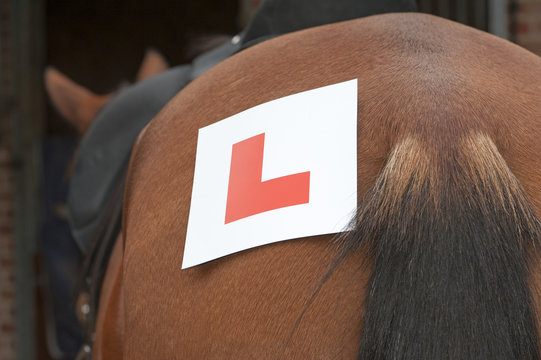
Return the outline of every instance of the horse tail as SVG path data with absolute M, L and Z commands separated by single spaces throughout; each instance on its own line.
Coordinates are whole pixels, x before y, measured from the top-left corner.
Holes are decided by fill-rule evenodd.
M 372 257 L 373 265 L 363 317 L 363 326 L 359 354 L 360 359 L 539 359 L 537 326 L 528 269 L 541 236 L 540 222 L 529 205 L 522 188 L 491 139 L 486 134 L 465 134 L 460 141 L 449 141 L 445 144 L 431 144 L 423 139 L 405 138 L 397 142 L 372 188 L 368 191 L 358 209 L 356 227 L 342 241 L 343 256 L 360 247 L 368 249 Z

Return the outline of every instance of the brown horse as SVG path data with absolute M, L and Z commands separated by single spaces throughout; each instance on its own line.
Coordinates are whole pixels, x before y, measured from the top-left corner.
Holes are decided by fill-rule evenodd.
M 146 128 L 133 152 L 124 201 L 123 240 L 115 249 L 102 294 L 96 358 L 161 359 L 375 359 L 538 359 L 539 274 L 538 249 L 541 231 L 541 58 L 502 39 L 434 16 L 416 14 L 388 14 L 314 28 L 273 39 L 237 54 L 200 77 L 176 96 Z M 354 229 L 335 241 L 331 235 L 285 241 L 245 251 L 181 271 L 194 169 L 198 129 L 267 101 L 354 78 L 358 79 L 358 209 Z

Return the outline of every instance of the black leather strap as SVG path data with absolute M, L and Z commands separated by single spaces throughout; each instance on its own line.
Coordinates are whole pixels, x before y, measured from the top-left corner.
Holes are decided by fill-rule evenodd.
M 128 166 L 124 166 L 122 174 L 117 181 L 112 195 L 107 202 L 106 208 L 101 219 L 84 260 L 79 283 L 80 294 L 84 293 L 88 299 L 86 321 L 84 328 L 85 344 L 91 348 L 92 345 L 102 283 L 107 269 L 111 253 L 121 229 L 123 195 Z

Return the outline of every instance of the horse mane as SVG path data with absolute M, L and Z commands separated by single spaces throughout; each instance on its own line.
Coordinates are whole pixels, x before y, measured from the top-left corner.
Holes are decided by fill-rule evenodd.
M 364 198 L 358 210 L 355 230 L 343 239 L 341 257 L 366 245 L 373 257 L 373 270 L 364 316 L 364 325 L 358 359 L 539 359 L 536 324 L 531 291 L 528 285 L 528 254 L 540 245 L 541 227 L 519 184 L 491 139 L 483 133 L 469 133 L 457 142 L 438 149 L 431 147 L 423 139 L 403 138 L 394 148 L 377 180 Z

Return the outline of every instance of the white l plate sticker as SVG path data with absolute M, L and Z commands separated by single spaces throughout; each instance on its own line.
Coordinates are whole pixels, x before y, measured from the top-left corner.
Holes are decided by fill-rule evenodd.
M 333 233 L 346 230 L 357 206 L 357 79 L 291 95 L 259 105 L 199 130 L 193 189 L 182 267 L 187 268 L 243 250 L 275 242 L 303 237 Z

